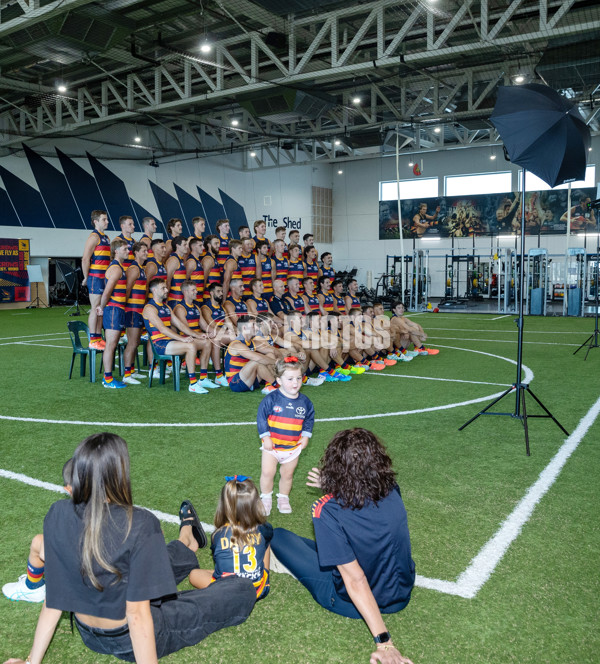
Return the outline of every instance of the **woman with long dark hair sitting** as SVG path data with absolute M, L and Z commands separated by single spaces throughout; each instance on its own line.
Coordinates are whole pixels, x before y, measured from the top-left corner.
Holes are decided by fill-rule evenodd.
M 112 655 L 123 660 L 153 664 L 161 657 L 199 642 L 211 633 L 225 627 L 242 623 L 250 615 L 257 596 L 251 581 L 234 576 L 216 582 L 206 589 L 178 593 L 176 585 L 199 567 L 195 551 L 206 544 L 206 538 L 194 509 L 189 501 L 183 501 L 180 511 L 180 537 L 166 545 L 158 519 L 148 511 L 133 506 L 130 482 L 128 449 L 125 441 L 114 434 L 103 433 L 90 436 L 80 443 L 73 456 L 71 500 L 60 500 L 52 505 L 44 521 L 44 542 L 46 558 L 46 600 L 41 611 L 27 664 L 40 664 L 53 636 L 63 611 L 73 612 L 75 621 L 85 645 L 96 652 Z M 11 659 L 12 664 L 24 661 Z
M 276 557 L 311 593 L 316 601 L 325 609 L 346 617 L 364 619 L 375 641 L 376 648 L 371 657 L 372 664 L 412 664 L 395 647 L 381 615 L 398 612 L 408 604 L 415 579 L 415 566 L 412 559 L 406 512 L 390 459 L 384 447 L 373 433 L 364 429 L 357 428 L 338 432 L 333 438 L 324 452 L 320 469 L 313 468 L 309 475 L 309 485 L 322 489 L 326 494 L 313 504 L 312 512 L 316 541 L 301 537 L 284 529 L 275 529 L 271 547 Z

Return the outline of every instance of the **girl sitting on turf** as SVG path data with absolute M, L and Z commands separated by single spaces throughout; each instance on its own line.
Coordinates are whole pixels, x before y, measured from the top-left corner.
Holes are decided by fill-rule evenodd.
M 280 466 L 279 492 L 277 496 L 277 506 L 280 513 L 292 513 L 288 495 L 292 487 L 293 475 L 301 451 L 306 447 L 311 436 L 314 423 L 314 408 L 312 402 L 300 392 L 303 368 L 298 358 L 293 355 L 276 361 L 275 374 L 279 388 L 266 396 L 261 403 L 258 410 L 257 421 L 258 432 L 262 442 L 262 458 L 260 483 L 261 497 L 267 517 L 271 513 L 273 484 L 278 465 Z
M 215 566 L 214 570 L 193 570 L 190 574 L 190 583 L 198 588 L 205 588 L 215 580 L 228 576 L 235 575 L 250 579 L 256 588 L 257 600 L 266 597 L 270 589 L 269 575 L 270 542 L 274 529 L 266 520 L 263 507 L 256 486 L 249 477 L 242 475 L 226 476 L 226 483 L 222 490 L 215 517 L 216 529 L 212 536 L 211 548 Z

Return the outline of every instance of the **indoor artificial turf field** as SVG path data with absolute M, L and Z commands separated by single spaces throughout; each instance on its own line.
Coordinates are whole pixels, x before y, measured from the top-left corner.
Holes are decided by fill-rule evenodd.
M 291 497 L 293 515 L 271 514 L 270 522 L 312 537 L 310 505 L 320 494 L 304 485 L 307 469 L 317 464 L 324 446 L 335 432 L 350 425 L 373 429 L 389 447 L 407 508 L 418 581 L 408 608 L 385 621 L 401 651 L 416 664 L 451 662 L 599 662 L 598 591 L 600 424 L 596 418 L 600 393 L 600 349 L 592 349 L 587 361 L 572 352 L 593 330 L 592 319 L 526 318 L 523 363 L 533 371 L 532 389 L 576 440 L 571 448 L 562 447 L 566 437 L 550 420 L 530 419 L 531 457 L 526 457 L 521 424 L 509 417 L 481 417 L 459 434 L 458 428 L 515 379 L 516 329 L 513 316 L 441 313 L 416 318 L 430 333 L 430 343 L 441 348 L 438 357 L 419 357 L 378 374 L 355 377 L 351 382 L 303 389 L 314 402 L 318 419 L 311 444 L 301 456 Z M 1 414 L 0 469 L 59 485 L 62 465 L 83 437 L 100 430 L 112 430 L 126 438 L 131 452 L 133 493 L 136 504 L 175 515 L 183 497 L 192 499 L 203 521 L 211 522 L 224 475 L 238 473 L 259 477 L 260 451 L 254 422 L 261 394 L 234 394 L 223 388 L 206 395 L 189 394 L 184 376 L 180 394 L 157 383 L 110 391 L 79 377 L 77 363 L 72 381 L 67 380 L 71 351 L 63 309 L 0 312 Z M 313 664 L 368 662 L 372 642 L 364 624 L 327 613 L 287 574 L 272 574 L 270 596 L 258 604 L 246 624 L 209 637 L 205 642 L 164 659 L 169 662 L 304 662 Z M 13 581 L 23 573 L 31 537 L 42 529 L 43 516 L 58 494 L 0 476 L 3 529 L 0 544 L 0 584 Z M 480 573 L 470 598 L 450 593 L 467 586 L 453 583 L 487 544 L 557 453 L 563 459 L 576 447 L 531 514 L 498 563 Z M 24 657 L 28 654 L 40 606 L 9 601 L 0 596 L 0 662 L 11 656 Z M 63 617 L 45 660 L 50 663 L 119 661 L 88 651 Z M 177 526 L 164 522 L 165 537 L 176 537 Z M 199 556 L 201 566 L 210 567 L 210 554 L 206 549 Z M 514 398 L 506 397 L 501 410 L 514 411 Z M 483 398 L 481 402 L 433 410 Z M 499 556 L 493 539 L 489 557 Z M 389 415 L 422 409 L 426 412 Z M 531 413 L 541 412 L 529 401 Z

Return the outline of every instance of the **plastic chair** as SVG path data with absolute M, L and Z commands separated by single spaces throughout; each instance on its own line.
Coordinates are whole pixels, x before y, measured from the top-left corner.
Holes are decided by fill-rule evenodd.
M 73 347 L 73 352 L 69 374 L 69 379 L 71 379 L 76 356 L 80 355 L 80 376 L 84 378 L 86 371 L 86 365 L 87 357 L 90 356 L 90 382 L 95 382 L 96 376 L 96 355 L 104 351 L 88 347 L 88 345 L 84 346 L 81 341 L 80 334 L 85 333 L 89 345 L 89 329 L 87 324 L 81 321 L 75 320 L 73 321 L 68 321 L 68 329 Z
M 172 371 L 174 391 L 180 391 L 180 379 L 181 359 L 181 355 L 165 355 L 159 354 L 151 338 L 150 340 L 153 354 L 153 360 L 150 364 L 149 371 L 149 378 L 148 387 L 152 388 L 153 373 L 158 361 L 160 372 L 160 385 L 165 383 L 166 362 L 172 361 L 173 365 L 173 371 Z

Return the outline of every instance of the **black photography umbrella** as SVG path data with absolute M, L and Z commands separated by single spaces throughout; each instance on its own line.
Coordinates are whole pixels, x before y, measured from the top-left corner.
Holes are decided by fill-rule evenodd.
M 511 162 L 521 166 L 539 177 L 551 187 L 570 181 L 583 180 L 585 176 L 587 152 L 590 145 L 590 131 L 575 105 L 547 86 L 536 84 L 517 86 L 503 86 L 498 89 L 497 101 L 490 119 L 501 137 Z
M 498 89 L 497 101 L 490 119 L 500 134 L 510 161 L 523 167 L 521 205 L 521 245 L 519 283 L 518 353 L 516 382 L 507 390 L 471 419 L 458 429 L 462 430 L 481 415 L 505 415 L 520 420 L 524 427 L 526 451 L 530 455 L 526 402 L 526 394 L 530 395 L 543 410 L 545 414 L 530 414 L 529 417 L 550 418 L 568 436 L 567 431 L 522 380 L 523 324 L 523 296 L 525 257 L 525 177 L 528 169 L 552 187 L 566 182 L 584 179 L 590 136 L 589 130 L 575 106 L 549 87 L 537 84 L 519 86 L 509 87 L 503 86 Z M 491 412 L 490 408 L 515 390 L 515 408 L 513 412 Z

